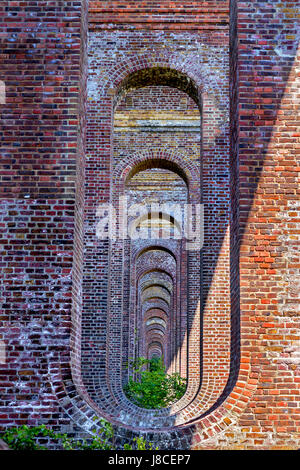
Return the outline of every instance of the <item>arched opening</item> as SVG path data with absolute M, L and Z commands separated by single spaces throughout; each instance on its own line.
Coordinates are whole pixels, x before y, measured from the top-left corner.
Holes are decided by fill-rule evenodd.
M 127 77 L 119 86 L 114 100 L 115 106 L 119 105 L 124 96 L 132 91 L 147 87 L 170 87 L 181 91 L 192 99 L 198 106 L 199 102 L 199 91 L 195 82 L 185 74 L 177 70 L 164 67 L 154 67 L 148 68 L 141 69 L 127 76 Z
M 141 70 L 141 80 L 137 84 L 138 72 L 134 73 L 113 90 L 116 94 L 110 98 L 113 103 L 113 135 L 111 139 L 110 182 L 104 181 L 109 187 L 110 201 L 114 208 L 129 209 L 126 215 L 117 213 L 116 228 L 132 226 L 135 237 L 126 236 L 97 242 L 96 250 L 102 270 L 105 250 L 108 254 L 107 280 L 103 277 L 103 285 L 108 285 L 107 299 L 103 292 L 97 298 L 93 291 L 93 276 L 88 281 L 91 289 L 86 295 L 89 301 L 89 316 L 94 306 L 98 309 L 93 316 L 100 332 L 99 342 L 91 342 L 93 349 L 100 344 L 102 363 L 89 353 L 90 360 L 84 371 L 93 400 L 114 416 L 123 416 L 126 412 L 126 424 L 140 427 L 141 422 L 158 427 L 163 425 L 157 416 L 136 408 L 126 398 L 122 390 L 128 374 L 126 367 L 129 358 L 141 355 L 163 357 L 169 372 L 177 371 L 189 380 L 184 398 L 164 412 L 164 426 L 188 422 L 190 408 L 200 407 L 199 415 L 214 404 L 225 388 L 229 361 L 223 361 L 220 353 L 214 356 L 212 342 L 225 336 L 220 342 L 221 348 L 228 347 L 228 316 L 228 291 L 222 277 L 228 257 L 213 278 L 217 255 L 213 255 L 215 231 L 212 224 L 208 228 L 210 245 L 203 264 L 201 247 L 188 249 L 182 207 L 187 204 L 199 204 L 204 194 L 200 176 L 205 180 L 206 192 L 216 202 L 209 185 L 216 189 L 209 177 L 214 162 L 207 164 L 202 161 L 203 131 L 203 112 L 197 89 L 192 81 L 184 79 L 182 85 L 177 84 L 182 74 L 172 70 L 170 83 L 164 70 L 156 70 L 147 83 L 146 74 Z M 211 291 L 217 297 L 217 306 L 209 298 L 207 315 L 203 316 L 212 278 L 216 286 Z M 150 313 L 166 321 L 166 328 L 158 323 L 147 325 Z M 83 344 L 90 352 L 89 335 L 93 326 L 87 326 Z M 214 222 L 216 208 L 209 205 L 209 213 Z M 227 301 L 225 311 L 220 301 L 220 296 Z M 108 309 L 102 315 L 102 298 Z M 170 231 L 170 237 L 164 237 L 162 233 Z M 229 253 L 225 245 L 225 257 Z
M 188 281 L 186 274 L 188 270 L 188 257 L 186 251 L 184 225 L 186 205 L 190 202 L 189 181 L 192 167 L 200 169 L 200 118 L 197 89 L 192 81 L 183 78 L 179 72 L 158 68 L 133 74 L 122 86 L 122 90 L 116 94 L 114 110 L 114 149 L 113 162 L 116 168 L 124 161 L 141 148 L 153 149 L 153 143 L 170 147 L 170 142 L 182 141 L 182 146 L 187 152 L 186 161 L 178 162 L 167 158 L 161 153 L 151 157 L 136 161 L 126 167 L 123 187 L 116 187 L 116 193 L 126 197 L 126 203 L 129 208 L 127 221 L 129 239 L 124 240 L 124 253 L 128 254 L 123 270 L 123 286 L 130 292 L 124 295 L 122 324 L 123 334 L 122 381 L 125 385 L 129 372 L 125 368 L 130 358 L 149 357 L 149 348 L 154 336 L 159 338 L 166 369 L 169 373 L 176 372 L 188 377 L 188 329 L 187 325 L 189 286 L 193 286 L 194 280 Z M 151 306 L 165 309 L 167 317 L 167 325 L 164 330 L 160 326 L 148 328 L 145 315 Z M 165 286 L 160 270 L 164 269 L 170 277 L 169 286 Z M 200 198 L 200 183 L 197 189 Z M 147 284 L 144 280 L 147 273 Z

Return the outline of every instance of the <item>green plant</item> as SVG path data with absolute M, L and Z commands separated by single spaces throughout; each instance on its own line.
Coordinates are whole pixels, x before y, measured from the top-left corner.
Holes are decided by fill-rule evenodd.
M 92 430 L 93 436 L 90 440 L 83 439 L 82 441 L 70 439 L 66 434 L 62 435 L 62 443 L 64 450 L 110 450 L 114 449 L 114 434 L 113 427 L 110 423 L 103 419 L 99 419 L 97 423 L 101 426 L 100 428 L 100 432 L 98 435 L 96 430 Z M 93 420 L 96 421 L 96 419 Z
M 124 388 L 124 392 L 130 400 L 139 406 L 148 409 L 159 409 L 170 405 L 182 397 L 186 389 L 186 380 L 176 373 L 170 375 L 166 374 L 165 368 L 161 359 L 157 358 L 150 360 L 141 357 L 136 360 L 131 362 L 128 366 L 131 374 L 127 383 Z
M 133 439 L 135 445 L 129 444 L 124 444 L 124 450 L 158 450 L 158 447 L 154 448 L 153 449 L 153 445 L 151 442 L 149 443 L 141 436 Z
M 1 437 L 8 445 L 13 450 L 47 450 L 48 448 L 37 443 L 38 439 L 45 437 L 47 437 L 54 441 L 65 450 L 115 450 L 114 439 L 114 431 L 112 425 L 104 419 L 100 419 L 97 424 L 100 424 L 100 431 L 98 435 L 96 430 L 93 431 L 93 437 L 87 440 L 76 440 L 65 434 L 57 433 L 43 425 L 32 427 L 25 425 L 8 429 Z M 143 437 L 136 437 L 134 440 L 134 445 L 128 443 L 124 444 L 123 450 L 153 450 L 152 443 L 148 443 Z
M 40 450 L 45 449 L 45 447 L 38 445 L 35 439 L 40 436 L 45 436 L 45 431 L 46 429 L 44 425 L 39 426 L 35 427 L 29 427 L 24 425 L 17 428 L 12 428 L 8 430 L 2 435 L 2 439 L 6 442 L 11 449 L 16 450 Z

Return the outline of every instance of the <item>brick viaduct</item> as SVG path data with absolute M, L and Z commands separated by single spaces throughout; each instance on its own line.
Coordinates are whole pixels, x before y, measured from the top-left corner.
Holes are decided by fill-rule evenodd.
M 164 449 L 298 449 L 300 440 L 299 233 L 299 34 L 299 1 L 260 0 L 148 1 L 1 1 L 0 10 L 2 58 L 0 71 L 1 151 L 1 252 L 0 377 L 1 383 L 0 426 L 45 424 L 61 431 L 87 437 L 96 426 L 94 417 L 104 417 L 114 425 L 119 443 L 140 433 Z M 187 379 L 187 392 L 178 402 L 160 411 L 140 409 L 124 396 L 128 358 L 137 356 L 162 357 L 169 372 L 178 372 Z M 201 207 L 202 244 L 193 245 L 184 230 L 184 208 Z M 118 236 L 103 236 L 104 208 L 113 207 L 113 230 Z M 120 203 L 134 209 L 124 223 Z M 120 236 L 127 221 L 135 237 Z M 177 204 L 172 213 L 169 204 Z

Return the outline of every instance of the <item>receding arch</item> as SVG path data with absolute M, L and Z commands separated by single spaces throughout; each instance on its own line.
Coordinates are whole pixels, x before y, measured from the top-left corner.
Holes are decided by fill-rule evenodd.
M 144 315 L 146 319 L 148 317 L 146 316 L 153 314 L 152 312 L 155 311 L 157 315 L 157 311 L 158 311 L 162 312 L 163 316 L 164 314 L 167 319 L 168 317 L 168 312 L 161 307 L 152 307 L 152 306 L 145 310 Z
M 182 227 L 179 223 L 174 217 L 174 216 L 168 213 L 164 212 L 156 212 L 150 211 L 143 214 L 136 218 L 130 225 L 128 229 L 129 233 L 134 233 L 139 226 L 140 228 L 143 223 L 148 222 L 149 225 L 141 228 L 145 231 L 150 228 L 151 229 L 154 224 L 153 223 L 154 220 L 161 220 L 169 223 L 169 228 L 173 227 L 174 234 L 172 234 L 180 237 L 182 234 Z M 162 231 L 168 229 L 165 227 L 160 228 Z M 177 234 L 175 233 L 177 228 Z M 167 233 L 163 232 L 165 234 Z M 160 238 L 162 237 L 157 237 Z
M 154 267 L 156 268 L 152 268 L 146 269 L 141 274 L 140 272 L 139 279 L 140 279 L 154 272 L 159 273 L 157 274 L 162 274 L 168 277 L 171 283 L 175 282 L 174 281 L 172 274 L 164 269 L 157 267 L 159 268 Z
M 172 294 L 171 289 L 163 284 L 156 282 L 152 282 L 154 283 L 150 283 L 145 286 L 142 287 L 141 291 L 143 292 L 147 289 L 153 287 L 159 287 L 167 291 L 170 296 Z M 148 282 L 150 282 L 149 280 Z
M 165 54 L 159 55 L 150 51 L 143 53 L 138 56 L 130 51 L 130 58 L 125 57 L 114 64 L 107 76 L 101 76 L 97 77 L 98 83 L 98 90 L 103 90 L 102 96 L 97 95 L 97 102 L 91 105 L 98 109 L 103 95 L 103 107 L 107 106 L 108 112 L 104 118 L 110 123 L 111 113 L 111 102 L 116 91 L 121 92 L 122 84 L 126 90 L 126 81 L 129 76 L 134 76 L 138 69 L 142 70 L 146 67 L 151 68 L 155 68 L 155 64 L 161 64 L 161 68 L 171 69 L 173 66 L 178 68 L 183 75 L 186 71 L 186 76 L 193 76 L 194 82 L 199 89 L 203 87 L 207 90 L 210 85 L 210 89 L 217 88 L 217 82 L 216 81 L 209 85 L 210 78 L 209 74 L 201 72 L 201 64 L 193 69 L 190 65 L 190 60 L 185 60 L 185 56 L 181 62 L 174 59 L 171 55 Z M 126 400 L 123 408 L 124 403 L 123 398 L 120 400 L 120 393 L 115 396 L 112 392 L 109 402 L 105 402 L 105 406 L 101 404 L 100 409 L 93 404 L 94 409 L 97 409 L 97 413 L 100 417 L 104 415 L 122 425 L 135 426 L 139 429 L 145 430 L 148 426 L 152 431 L 153 427 L 162 428 L 167 428 L 172 427 L 175 421 L 171 418 L 169 421 L 165 420 L 163 425 L 154 420 L 151 415 L 136 409 L 132 406 L 131 410 L 134 410 L 132 414 L 126 413 L 126 421 L 120 417 L 127 405 Z M 203 410 L 206 405 L 205 401 L 193 403 L 190 410 L 185 414 L 180 408 L 175 407 L 176 417 L 176 424 L 183 425 L 190 422 L 189 412 L 199 420 L 203 414 Z M 222 419 L 229 413 L 220 406 L 216 413 L 212 412 L 212 421 L 206 426 L 208 420 L 202 421 L 201 425 L 204 430 L 207 426 L 212 435 L 218 433 L 215 429 L 219 423 L 222 430 Z M 254 387 L 249 384 L 249 388 L 247 388 L 247 383 L 245 380 L 245 370 L 240 376 L 241 380 L 237 393 L 243 399 L 238 401 L 238 405 L 239 409 L 244 409 L 251 393 Z M 76 337 L 77 344 L 79 344 L 79 340 L 77 340 L 81 333 L 80 328 L 80 314 L 76 312 L 80 310 L 81 306 L 79 302 L 74 307 L 75 312 L 74 329 Z M 89 391 L 85 394 L 84 388 L 80 380 L 78 383 L 78 389 L 85 398 L 88 403 L 90 403 Z M 55 382 L 54 386 L 58 395 L 62 396 L 61 388 Z M 79 375 L 79 368 L 76 363 L 75 373 L 73 369 L 73 372 L 77 378 Z M 65 405 L 67 412 L 70 405 L 70 399 L 66 404 L 62 403 L 63 408 Z M 194 178 L 194 185 L 199 185 L 200 178 Z M 74 361 L 78 360 L 77 349 L 74 354 Z M 100 199 L 93 198 L 92 203 L 95 205 Z M 168 416 L 168 412 L 163 411 L 160 416 Z M 110 150 L 109 145 L 105 146 L 109 149 L 104 151 L 109 155 Z M 189 403 L 184 402 L 183 406 L 189 408 Z M 212 403 L 209 393 L 207 403 Z M 93 256 L 98 254 L 95 247 Z M 210 391 L 209 382 L 206 390 Z M 83 407 L 84 402 L 80 402 L 80 407 Z M 96 379 L 96 390 L 97 392 L 98 383 Z M 70 394 L 71 402 L 74 395 Z M 109 167 L 109 165 L 106 161 L 103 163 Z M 139 423 L 147 423 L 148 425 L 142 425 Z M 68 385 L 68 376 L 65 383 Z M 186 157 L 181 152 L 183 159 Z M 64 393 L 69 394 L 69 389 Z M 124 313 L 120 309 L 120 315 Z M 234 395 L 232 399 L 236 402 Z M 99 184 L 96 178 L 96 184 Z M 194 413 L 195 408 L 198 411 Z M 104 317 L 107 315 L 105 311 Z M 64 386 L 64 390 L 68 388 Z
M 158 323 L 159 324 L 161 324 L 165 329 L 167 325 L 166 321 L 161 318 L 156 316 L 151 316 L 146 322 L 146 326 L 147 326 Z
M 191 189 L 196 187 L 200 190 L 200 169 L 181 148 L 179 151 L 157 147 L 154 145 L 149 149 L 144 149 L 137 152 L 122 159 L 113 170 L 112 180 L 118 189 L 118 191 L 123 193 L 128 179 L 133 177 L 137 172 L 152 168 L 160 168 L 169 170 L 177 174 L 185 181 L 189 191 L 189 198 L 197 198 L 197 193 L 191 193 Z
M 141 294 L 147 296 L 148 293 L 156 290 L 164 292 L 166 295 L 170 296 L 171 294 L 171 292 L 164 286 L 160 284 L 156 284 L 154 281 L 154 283 L 147 286 L 141 289 Z
M 140 250 L 137 255 L 136 258 L 137 259 L 139 258 L 146 253 L 150 252 L 151 251 L 160 251 L 168 253 L 168 254 L 174 258 L 174 259 L 176 263 L 176 257 L 172 251 L 168 248 L 164 246 L 160 245 L 154 246 L 156 245 L 150 245 Z
M 185 73 L 176 69 L 164 66 L 151 66 L 146 68 L 142 68 L 130 74 L 119 83 L 114 98 L 114 106 L 116 107 L 125 94 L 131 90 L 153 85 L 167 86 L 175 88 L 182 91 L 192 98 L 199 107 L 199 93 L 197 83 Z
M 144 150 L 144 149 L 125 159 L 113 174 L 112 180 L 113 184 L 112 193 L 112 201 L 114 203 L 119 194 L 121 194 L 124 187 L 124 181 L 128 173 L 138 161 L 145 160 L 154 155 L 157 160 L 163 159 L 170 160 L 177 162 L 180 168 L 184 168 L 184 173 L 186 176 L 187 185 L 190 193 L 189 198 L 194 189 L 193 198 L 196 200 L 200 184 L 200 173 L 198 169 L 194 171 L 196 167 L 189 159 L 189 154 L 185 155 L 183 151 L 167 151 L 164 149 Z M 108 330 L 107 337 L 112 332 L 118 334 L 120 330 L 120 323 L 119 318 L 124 314 L 120 304 L 114 311 L 112 324 Z M 122 81 L 130 75 L 132 75 L 136 72 L 129 63 L 122 71 L 118 70 L 120 81 L 116 74 L 111 79 L 111 83 L 119 83 L 120 88 L 122 88 Z M 189 394 L 189 402 L 185 401 L 175 407 L 177 411 L 179 406 L 179 414 L 175 417 L 180 416 L 180 424 L 188 422 L 188 417 L 180 406 L 187 407 L 191 404 L 192 410 L 194 406 L 192 402 L 198 390 L 194 393 Z M 110 384 L 112 392 L 112 396 L 118 406 L 118 413 L 122 408 L 124 401 L 120 391 L 119 384 L 116 379 L 114 383 Z M 142 411 L 133 408 L 135 415 L 128 417 L 131 423 L 137 423 L 139 427 L 143 428 L 139 423 L 145 422 L 143 418 L 146 414 Z M 107 364 L 115 363 L 116 358 L 113 344 L 108 341 L 108 346 L 107 353 L 108 359 Z M 110 284 L 114 289 L 116 300 L 119 294 L 120 284 L 112 282 L 114 278 L 110 278 Z M 121 244 L 113 246 L 115 253 L 121 253 L 120 248 Z M 117 257 L 112 256 L 112 271 L 116 268 L 115 262 Z M 133 281 L 135 286 L 137 277 L 141 275 L 142 269 L 134 274 L 136 276 Z M 168 422 L 167 427 L 173 424 L 173 416 Z M 109 353 L 112 352 L 112 362 L 109 361 Z M 174 250 L 174 260 L 177 255 Z M 129 258 L 131 262 L 135 258 Z M 148 265 L 146 269 L 152 269 Z M 150 420 L 148 424 L 155 422 Z M 108 313 L 110 316 L 110 311 L 108 308 Z M 169 416 L 167 411 L 165 416 Z M 133 80 L 129 83 L 133 84 Z M 122 173 L 118 173 L 120 169 Z M 124 89 L 127 87 L 124 84 Z M 116 89 L 112 91 L 115 93 Z
M 142 160 L 134 165 L 126 177 L 125 182 L 125 186 L 131 178 L 140 172 L 149 169 L 157 168 L 158 169 L 165 169 L 173 172 L 180 176 L 188 187 L 188 176 L 182 167 L 177 163 L 173 161 L 162 158 L 147 158 L 149 159 Z

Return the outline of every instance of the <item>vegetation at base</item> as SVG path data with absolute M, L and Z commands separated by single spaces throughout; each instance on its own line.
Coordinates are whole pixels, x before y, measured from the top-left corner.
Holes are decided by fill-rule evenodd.
M 161 359 L 156 359 L 148 360 L 142 357 L 135 361 L 131 362 L 129 366 L 131 376 L 124 390 L 128 398 L 138 406 L 148 409 L 157 409 L 167 407 L 182 397 L 186 389 L 186 380 L 176 373 L 170 375 L 166 374 L 165 368 Z M 103 419 L 96 421 L 100 427 L 98 431 L 94 430 L 93 435 L 87 439 L 78 440 L 71 437 L 67 434 L 57 433 L 43 425 L 37 426 L 30 426 L 24 425 L 7 429 L 0 437 L 5 441 L 12 450 L 47 450 L 55 448 L 61 448 L 65 450 L 117 450 L 113 427 L 110 423 Z M 121 449 L 126 450 L 156 450 L 159 448 L 154 448 L 152 443 L 145 440 L 143 436 L 139 436 L 134 438 L 132 443 L 125 443 Z M 41 445 L 40 441 L 46 441 L 46 445 Z
M 114 433 L 112 425 L 102 418 L 98 422 L 101 426 L 99 436 L 94 430 L 94 436 L 87 440 L 77 440 L 70 437 L 66 434 L 57 433 L 43 425 L 32 427 L 25 425 L 8 429 L 0 436 L 12 450 L 48 450 L 54 446 L 49 444 L 55 444 L 56 448 L 60 447 L 65 450 L 116 450 L 115 443 Z M 149 443 L 141 436 L 133 438 L 133 444 L 129 443 L 124 443 L 123 450 L 158 450 L 154 448 L 151 442 Z M 37 441 L 47 437 L 50 441 L 47 446 L 40 445 Z
M 167 375 L 161 358 L 154 358 L 150 360 L 141 357 L 136 360 L 131 362 L 128 367 L 131 374 L 127 383 L 124 387 L 124 391 L 127 397 L 134 403 L 140 407 L 148 409 L 158 409 L 166 407 L 178 400 L 183 396 L 186 390 L 186 379 L 182 378 L 178 373 Z

